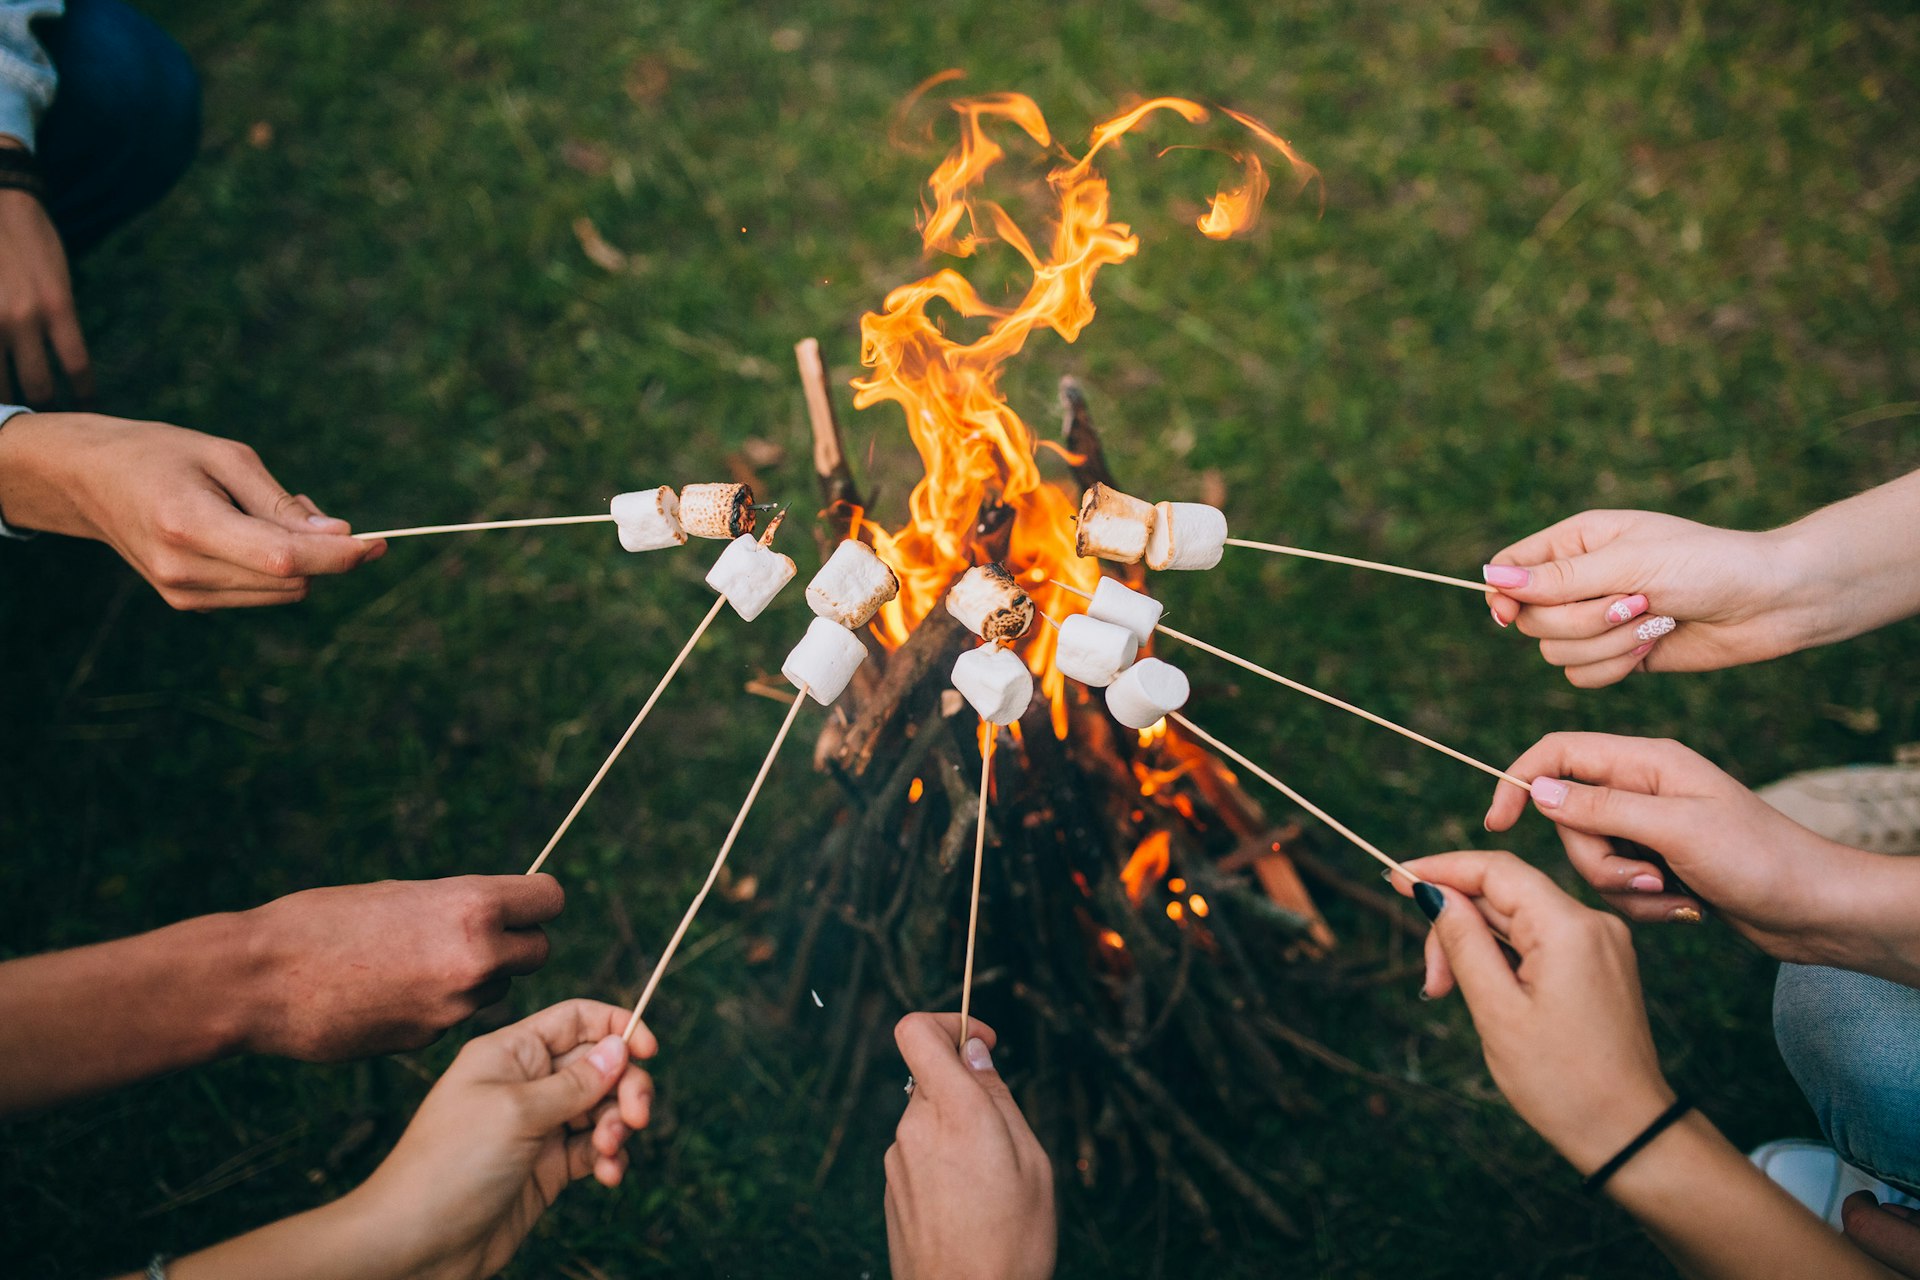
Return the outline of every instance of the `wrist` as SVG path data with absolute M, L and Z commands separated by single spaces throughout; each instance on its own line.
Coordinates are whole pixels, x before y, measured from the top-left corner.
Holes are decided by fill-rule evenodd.
M 1840 584 L 1845 578 L 1831 559 L 1817 531 L 1804 519 L 1784 527 L 1752 535 L 1759 540 L 1757 562 L 1766 566 L 1771 579 L 1761 608 L 1774 619 L 1775 633 L 1770 657 L 1784 656 L 1842 638 L 1834 631 L 1840 611 Z
M 11 527 L 85 537 L 98 536 L 91 523 L 83 516 L 74 496 L 76 490 L 62 459 L 76 441 L 75 430 L 82 415 L 62 413 L 24 413 L 10 418 L 0 426 L 0 510 Z
M 1599 1109 L 1577 1118 L 1577 1122 L 1556 1133 L 1544 1134 L 1559 1153 L 1582 1178 L 1588 1177 L 1627 1147 L 1676 1100 L 1677 1095 L 1664 1078 L 1656 1074 L 1650 1078 L 1609 1092 L 1599 1103 Z
M 1821 876 L 1827 889 L 1817 900 L 1820 914 L 1814 930 L 1817 963 L 1881 977 L 1905 985 L 1920 985 L 1920 921 L 1910 905 L 1920 899 L 1920 858 L 1870 853 L 1836 845 L 1837 857 L 1832 874 Z
M 231 949 L 232 961 L 230 971 L 235 989 L 231 1004 L 235 1018 L 236 1053 L 281 1054 L 278 1031 L 287 1023 L 284 997 L 286 958 L 278 945 L 279 933 L 272 920 L 274 904 L 270 903 L 234 915 L 235 942 Z

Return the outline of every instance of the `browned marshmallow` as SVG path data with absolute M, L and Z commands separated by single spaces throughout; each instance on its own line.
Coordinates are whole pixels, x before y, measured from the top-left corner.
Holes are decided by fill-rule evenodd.
M 679 514 L 681 525 L 686 533 L 703 538 L 729 540 L 752 532 L 755 524 L 754 495 L 747 485 L 735 483 L 688 484 L 681 490 Z
M 1029 631 L 1035 618 L 1035 603 L 1003 566 L 994 563 L 972 567 L 957 580 L 946 596 L 946 606 L 950 614 L 974 633 L 989 641 L 1018 639 Z
M 1139 563 L 1145 554 L 1156 516 L 1153 505 L 1101 483 L 1095 483 L 1085 490 L 1077 517 L 1076 552 L 1082 556 L 1094 556 L 1123 563 Z

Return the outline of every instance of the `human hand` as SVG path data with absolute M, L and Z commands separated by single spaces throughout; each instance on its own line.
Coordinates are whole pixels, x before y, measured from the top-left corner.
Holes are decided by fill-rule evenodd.
M 998 1042 L 992 1029 L 972 1018 L 965 1060 L 956 1049 L 959 1016 L 913 1012 L 896 1024 L 895 1039 L 916 1085 L 884 1160 L 887 1180 L 885 1206 L 892 1273 L 896 1280 L 1046 1280 L 1053 1272 L 1057 1245 L 1051 1163 L 992 1064 L 989 1050 Z
M 1841 1208 L 1845 1234 L 1862 1251 L 1907 1280 L 1920 1280 L 1920 1212 L 1901 1206 L 1877 1203 L 1871 1191 L 1859 1191 L 1848 1197 Z
M 89 357 L 76 312 L 64 247 L 42 202 L 27 191 L 0 190 L 0 400 L 35 405 L 51 403 L 56 391 L 49 349 L 63 371 L 75 395 L 82 403 L 92 400 L 94 389 Z
M 1762 533 L 1730 531 L 1648 511 L 1594 510 L 1564 520 L 1498 552 L 1483 571 L 1495 620 L 1540 640 L 1540 654 L 1578 687 L 1612 685 L 1637 669 L 1660 672 L 1712 670 L 1765 660 L 1795 651 L 1810 642 L 1817 611 L 1791 535 L 1785 530 Z
M 1801 963 L 1861 967 L 1854 952 L 1864 920 L 1848 905 L 1876 857 L 1826 840 L 1785 817 L 1709 761 L 1677 742 L 1588 733 L 1555 733 L 1544 738 L 1511 764 L 1509 771 L 1532 779 L 1532 803 L 1555 824 L 1571 863 L 1611 906 L 1635 921 L 1698 923 L 1701 901 L 1712 905 L 1735 929 L 1776 958 Z M 1527 801 L 1515 787 L 1498 787 L 1485 822 L 1490 831 L 1506 831 L 1516 823 Z
M 451 1280 L 490 1276 L 504 1267 L 539 1218 L 570 1182 L 592 1175 L 605 1186 L 619 1186 L 628 1166 L 626 1139 L 649 1124 L 654 1085 L 648 1073 L 629 1062 L 629 1044 L 620 1038 L 629 1012 L 601 1002 L 571 999 L 468 1043 L 426 1097 L 393 1151 L 369 1179 L 348 1196 L 380 1245 L 383 1274 Z M 658 1052 L 654 1036 L 642 1023 L 631 1042 L 631 1056 L 644 1060 Z
M 550 945 L 540 925 L 558 916 L 565 893 L 552 875 L 462 876 L 428 881 L 394 881 L 307 890 L 278 899 L 247 913 L 258 972 L 252 988 L 257 992 L 242 1041 L 247 1051 L 313 1061 L 332 1061 L 422 1047 L 478 1010 L 505 997 L 511 977 L 532 973 L 546 962 Z
M 311 576 L 342 573 L 385 554 L 385 541 L 355 541 L 346 522 L 326 516 L 309 498 L 289 494 L 244 444 L 172 426 L 85 414 L 19 415 L 0 428 L 0 512 L 15 526 L 101 540 L 114 547 L 175 609 L 194 610 L 279 604 L 305 599 Z
M 1421 858 L 1406 866 L 1445 897 L 1427 944 L 1426 995 L 1442 996 L 1457 983 L 1471 1013 L 1492 1078 L 1517 1113 L 1585 1176 L 1604 1164 L 1675 1100 L 1661 1070 L 1646 1015 L 1629 931 L 1618 918 L 1580 906 L 1542 872 L 1508 853 L 1468 851 Z M 1512 966 L 1493 930 L 1503 933 L 1520 962 Z M 1411 894 L 1412 883 L 1396 873 L 1392 880 L 1399 893 Z

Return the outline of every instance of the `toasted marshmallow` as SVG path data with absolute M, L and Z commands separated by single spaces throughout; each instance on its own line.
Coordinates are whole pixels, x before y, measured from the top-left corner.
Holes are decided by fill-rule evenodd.
M 1184 706 L 1190 695 L 1189 680 L 1180 669 L 1159 659 L 1148 657 L 1131 666 L 1107 687 L 1105 698 L 1110 713 L 1121 723 L 1135 730 L 1146 730 L 1170 713 Z
M 1127 628 L 1142 645 L 1149 641 L 1164 611 L 1164 605 L 1153 598 L 1130 588 L 1115 578 L 1102 576 L 1085 611 L 1090 617 Z
M 735 483 L 703 483 L 684 486 L 680 495 L 680 520 L 685 531 L 694 536 L 711 539 L 731 539 L 752 532 L 755 524 L 754 495 L 747 485 Z
M 843 540 L 805 589 L 806 601 L 818 617 L 836 622 L 852 631 L 865 626 L 883 605 L 895 598 L 899 589 L 898 578 L 867 544 L 855 539 Z
M 1228 529 L 1224 513 L 1217 508 L 1205 504 L 1164 502 L 1157 504 L 1157 516 L 1145 553 L 1145 561 L 1151 570 L 1203 570 L 1213 568 L 1221 558 Z
M 964 652 L 955 662 L 950 680 L 982 718 L 997 725 L 1011 724 L 1020 718 L 1031 701 L 1034 687 L 1033 678 L 1025 663 L 1012 651 L 994 644 L 988 644 Z
M 1097 619 L 1085 614 L 1074 614 L 1059 625 L 1055 661 L 1063 674 L 1096 688 L 1108 685 L 1133 663 L 1138 650 L 1138 639 L 1127 628 Z
M 1156 521 L 1156 510 L 1152 505 L 1105 484 L 1095 483 L 1086 489 L 1077 515 L 1076 554 L 1083 556 L 1094 556 L 1124 563 L 1138 563 L 1146 553 Z
M 620 544 L 628 552 L 642 552 L 685 544 L 687 536 L 680 522 L 678 499 L 671 487 L 661 486 L 656 489 L 622 493 L 611 500 L 610 510 L 616 524 Z
M 750 535 L 743 534 L 729 543 L 706 577 L 707 584 L 725 597 L 743 620 L 751 621 L 757 617 L 787 583 L 796 576 L 797 568 L 792 558 L 761 545 Z
M 816 617 L 799 643 L 791 650 L 781 669 L 781 674 L 798 688 L 802 688 L 822 705 L 831 704 L 841 695 L 868 654 L 865 644 L 852 631 L 827 618 Z
M 1024 636 L 1033 624 L 1035 609 L 1033 601 L 1003 566 L 993 563 L 972 567 L 957 580 L 947 594 L 945 602 L 949 613 L 975 634 L 989 641 L 1014 640 Z

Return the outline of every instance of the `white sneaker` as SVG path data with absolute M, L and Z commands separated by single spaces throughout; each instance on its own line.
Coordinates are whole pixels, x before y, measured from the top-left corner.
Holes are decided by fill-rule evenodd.
M 1909 762 L 1890 765 L 1861 765 L 1824 769 L 1796 774 L 1758 789 L 1757 795 L 1790 819 L 1833 841 L 1856 848 L 1887 854 L 1920 854 L 1920 763 Z
M 1859 1190 L 1871 1191 L 1878 1202 L 1920 1208 L 1920 1200 L 1892 1187 L 1842 1160 L 1833 1148 L 1809 1139 L 1782 1139 L 1763 1144 L 1748 1155 L 1752 1163 L 1807 1208 L 1838 1230 L 1841 1226 L 1841 1210 L 1845 1200 Z

